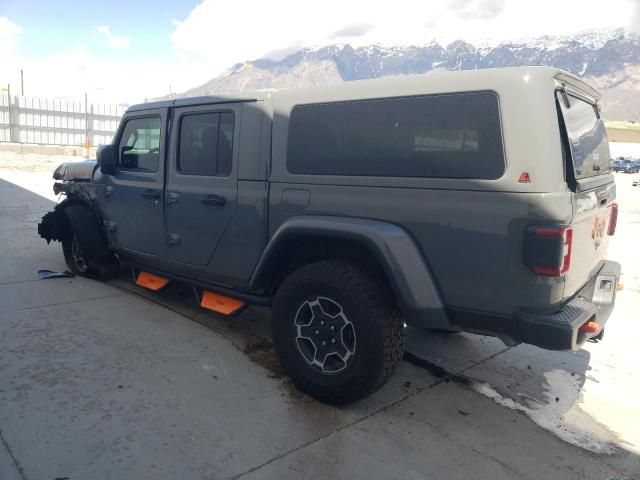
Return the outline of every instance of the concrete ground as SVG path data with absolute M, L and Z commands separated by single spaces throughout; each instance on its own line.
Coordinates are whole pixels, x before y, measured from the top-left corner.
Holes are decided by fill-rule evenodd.
M 240 479 L 358 478 L 431 479 L 467 478 L 640 479 L 640 365 L 638 319 L 640 304 L 640 187 L 631 187 L 632 176 L 617 176 L 622 213 L 610 257 L 623 262 L 625 291 L 621 291 L 603 343 L 588 344 L 577 353 L 544 351 L 530 346 L 506 347 L 496 339 L 470 335 L 434 335 L 410 329 L 408 354 L 399 372 L 384 389 L 362 403 L 340 408 L 325 406 L 298 392 L 281 373 L 268 336 L 268 311 L 250 308 L 238 318 L 226 319 L 195 307 L 188 290 L 176 284 L 159 294 L 140 290 L 125 278 L 106 284 L 82 278 L 37 280 L 37 269 L 65 270 L 60 244 L 47 245 L 35 232 L 39 217 L 54 205 L 49 174 L 0 169 L 0 479 Z

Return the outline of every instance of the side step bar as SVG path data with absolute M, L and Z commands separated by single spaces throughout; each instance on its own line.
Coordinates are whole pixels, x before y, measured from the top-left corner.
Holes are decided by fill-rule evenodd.
M 244 309 L 247 305 L 252 304 L 260 306 L 271 306 L 271 297 L 256 295 L 238 291 L 228 288 L 196 281 L 172 275 L 168 275 L 162 272 L 144 267 L 145 270 L 140 269 L 136 266 L 130 265 L 134 282 L 138 285 L 153 291 L 161 290 L 173 280 L 188 284 L 193 287 L 196 297 L 201 307 L 226 315 L 235 315 Z
M 247 305 L 246 302 L 205 290 L 203 290 L 200 301 L 200 306 L 207 309 L 226 315 L 233 315 L 237 313 Z
M 137 276 L 135 282 L 138 285 L 153 291 L 157 291 L 165 287 L 169 283 L 169 279 L 164 278 L 144 271 L 140 271 Z

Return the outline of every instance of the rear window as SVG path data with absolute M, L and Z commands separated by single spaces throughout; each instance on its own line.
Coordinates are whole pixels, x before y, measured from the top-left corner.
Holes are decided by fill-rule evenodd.
M 499 178 L 504 173 L 504 162 L 498 100 L 494 92 L 474 92 L 468 93 L 395 98 L 304 105 L 294 107 L 290 117 L 287 162 L 288 172 L 298 174 L 403 177 L 461 178 L 492 179 Z
M 604 174 L 610 172 L 610 154 L 605 127 L 596 106 L 572 95 L 565 96 L 569 102 L 568 108 L 559 91 L 558 96 L 558 102 L 561 108 L 567 135 L 576 180 Z

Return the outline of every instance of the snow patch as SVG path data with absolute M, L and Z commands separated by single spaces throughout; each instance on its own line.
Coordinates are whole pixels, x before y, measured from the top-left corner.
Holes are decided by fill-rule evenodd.
M 529 417 L 534 423 L 565 441 L 578 447 L 599 454 L 615 454 L 620 450 L 612 443 L 612 439 L 602 439 L 596 433 L 581 426 L 567 418 L 571 405 L 563 405 L 561 401 L 554 398 L 549 398 L 554 385 L 565 383 L 567 372 L 556 370 L 544 374 L 550 387 L 545 393 L 548 401 L 544 402 L 528 397 L 523 396 L 527 401 L 527 406 L 511 398 L 503 396 L 489 384 L 484 382 L 473 382 L 471 388 L 482 395 L 492 400 L 497 404 L 515 411 L 520 411 Z
M 584 62 L 582 67 L 579 73 L 579 76 L 583 76 L 586 71 L 587 67 L 588 67 L 588 63 L 586 62 Z

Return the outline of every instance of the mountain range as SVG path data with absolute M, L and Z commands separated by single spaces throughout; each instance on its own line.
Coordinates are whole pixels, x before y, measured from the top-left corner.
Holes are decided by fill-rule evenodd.
M 184 96 L 231 93 L 249 90 L 276 89 L 327 84 L 392 75 L 420 74 L 435 70 L 461 70 L 530 65 L 543 65 L 559 67 L 583 78 L 602 92 L 603 115 L 606 119 L 640 121 L 640 37 L 626 33 L 621 30 L 591 31 L 565 36 L 549 36 L 505 42 L 492 46 L 474 45 L 460 39 L 444 46 L 434 41 L 424 45 L 390 47 L 379 45 L 362 46 L 355 48 L 347 44 L 302 49 L 279 60 L 264 58 L 237 64 L 213 79 L 180 95 Z

